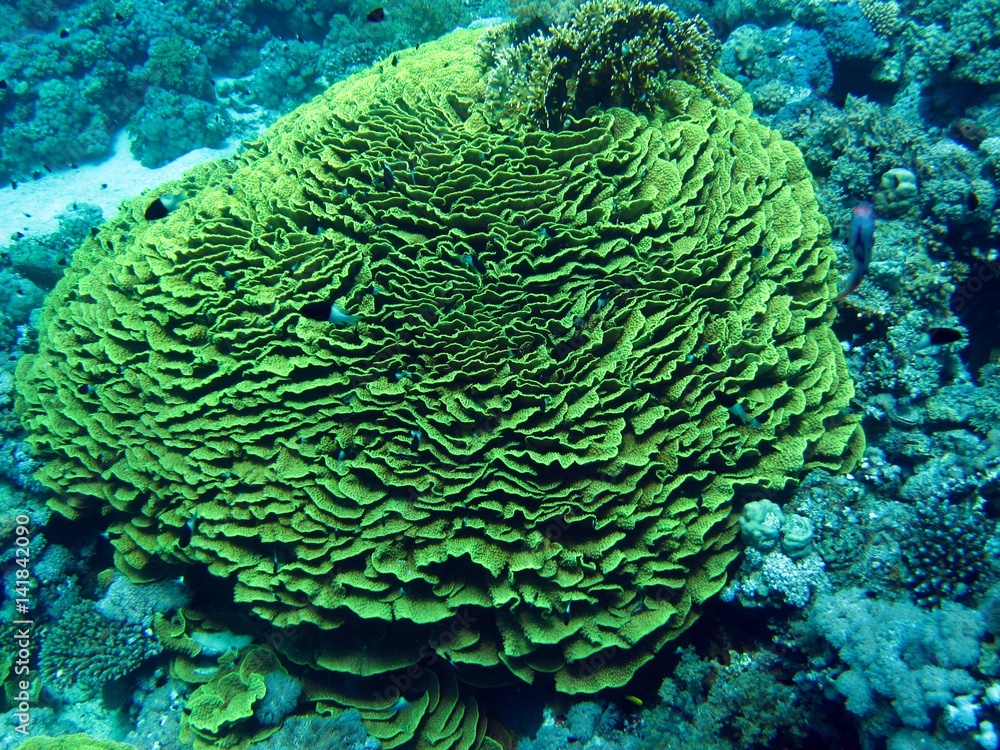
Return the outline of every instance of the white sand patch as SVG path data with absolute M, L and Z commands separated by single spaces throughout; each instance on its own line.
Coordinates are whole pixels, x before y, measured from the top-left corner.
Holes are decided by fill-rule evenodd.
M 188 153 L 159 169 L 144 168 L 130 153 L 127 133 L 124 129 L 115 136 L 112 155 L 100 163 L 81 164 L 78 168 L 43 174 L 39 179 L 19 183 L 16 191 L 8 183 L 0 189 L 0 245 L 7 243 L 14 232 L 20 231 L 27 235 L 44 234 L 54 231 L 59 227 L 55 217 L 74 202 L 95 204 L 101 208 L 106 220 L 117 214 L 120 202 L 156 185 L 178 178 L 184 171 L 198 164 L 232 154 L 239 145 L 239 139 L 230 139 L 217 149 L 202 148 Z

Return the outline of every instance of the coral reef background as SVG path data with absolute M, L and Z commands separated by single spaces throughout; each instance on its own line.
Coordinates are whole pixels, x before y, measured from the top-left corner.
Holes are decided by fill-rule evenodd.
M 1000 389 L 998 190 L 1000 179 L 1000 6 L 985 0 L 919 3 L 890 0 L 678 1 L 669 7 L 681 20 L 700 15 L 719 40 L 718 66 L 751 94 L 755 116 L 802 150 L 820 209 L 830 221 L 840 277 L 849 272 L 846 230 L 855 204 L 872 200 L 878 217 L 873 261 L 860 288 L 840 303 L 833 326 L 856 390 L 848 411 L 861 417 L 869 446 L 851 474 L 815 469 L 796 486 L 741 496 L 740 551 L 721 594 L 707 602 L 698 623 L 654 656 L 626 687 L 571 699 L 544 686 L 480 687 L 470 703 L 443 660 L 399 685 L 392 712 L 363 724 L 364 705 L 345 709 L 344 685 L 314 685 L 271 653 L 288 634 L 240 618 L 198 619 L 196 603 L 212 599 L 216 580 L 200 575 L 139 587 L 112 573 L 113 550 L 99 523 L 75 524 L 52 512 L 34 475 L 40 467 L 14 411 L 14 371 L 23 356 L 39 352 L 39 310 L 81 246 L 110 215 L 79 194 L 65 206 L 56 233 L 9 228 L 0 255 L 0 476 L 3 583 L 0 673 L 4 678 L 1 748 L 210 748 L 227 736 L 260 748 L 314 747 L 390 748 L 428 713 L 423 696 L 434 695 L 459 718 L 441 734 L 461 743 L 530 748 L 720 748 L 785 747 L 995 749 L 1000 718 Z M 0 8 L 0 200 L 16 202 L 31 182 L 43 184 L 107 155 L 117 135 L 127 133 L 137 166 L 157 167 L 202 146 L 231 148 L 343 77 L 478 18 L 514 19 L 528 32 L 572 20 L 578 2 L 406 2 L 384 8 L 385 21 L 368 21 L 375 8 L 356 2 L 119 3 L 27 0 Z M 32 740 L 19 733 L 16 664 L 17 538 L 29 537 L 35 624 L 31 660 L 44 679 L 30 686 Z M 941 327 L 958 333 L 958 341 L 936 345 L 927 332 Z M 489 737 L 477 736 L 480 717 L 488 717 Z

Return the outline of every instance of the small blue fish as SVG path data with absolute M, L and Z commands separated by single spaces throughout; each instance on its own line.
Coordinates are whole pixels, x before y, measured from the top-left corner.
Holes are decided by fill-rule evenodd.
M 480 274 L 485 274 L 485 268 L 479 259 L 473 255 L 469 254 L 464 254 L 459 256 L 460 261 L 474 271 Z
M 727 409 L 728 411 L 739 420 L 743 425 L 756 428 L 761 426 L 760 421 L 755 417 L 750 417 L 743 405 L 739 403 L 737 403 Z
M 861 203 L 853 210 L 848 232 L 848 244 L 852 257 L 852 268 L 846 280 L 843 290 L 838 294 L 836 301 L 842 300 L 856 289 L 863 279 L 871 262 L 876 216 L 871 202 L 866 201 Z

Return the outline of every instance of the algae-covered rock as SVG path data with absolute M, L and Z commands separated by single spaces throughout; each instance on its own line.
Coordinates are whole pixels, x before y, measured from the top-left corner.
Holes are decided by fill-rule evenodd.
M 38 352 L 20 361 L 18 411 L 44 464 L 38 478 L 55 493 L 51 504 L 65 515 L 102 514 L 108 521 L 119 568 L 138 581 L 194 564 L 235 583 L 235 600 L 285 630 L 282 652 L 301 663 L 370 677 L 441 655 L 479 681 L 552 674 L 560 691 L 578 692 L 625 684 L 639 666 L 696 620 L 703 602 L 721 589 L 732 561 L 741 493 L 778 490 L 805 468 L 849 466 L 864 445 L 856 416 L 844 414 L 853 391 L 839 344 L 829 327 L 835 290 L 829 234 L 799 150 L 751 118 L 749 100 L 729 83 L 734 105 L 713 104 L 697 86 L 673 80 L 662 91 L 669 106 L 642 117 L 623 109 L 594 110 L 558 132 L 492 132 L 481 113 L 485 72 L 477 65 L 477 32 L 465 31 L 407 53 L 337 86 L 287 117 L 238 157 L 192 170 L 185 179 L 131 202 L 82 247 L 44 308 Z M 166 217 L 147 220 L 143 214 L 158 194 L 185 197 Z

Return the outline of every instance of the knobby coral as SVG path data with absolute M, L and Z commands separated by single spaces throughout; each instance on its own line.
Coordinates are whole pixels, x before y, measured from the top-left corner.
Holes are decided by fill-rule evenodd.
M 803 467 L 851 465 L 864 443 L 855 417 L 844 412 L 853 392 L 839 344 L 828 326 L 835 284 L 829 235 L 799 150 L 751 118 L 748 96 L 722 107 L 689 82 L 666 83 L 674 108 L 644 117 L 616 108 L 573 120 L 564 132 L 497 132 L 485 124 L 476 32 L 459 32 L 345 82 L 287 117 L 236 160 L 203 166 L 161 192 L 190 196 L 164 219 L 143 218 L 152 196 L 134 201 L 83 245 L 44 309 L 39 351 L 19 364 L 19 412 L 45 465 L 38 478 L 55 492 L 52 505 L 68 516 L 101 512 L 108 520 L 119 568 L 135 579 L 151 579 L 179 566 L 202 565 L 235 583 L 235 599 L 288 632 L 281 649 L 300 664 L 374 676 L 441 654 L 476 677 L 551 674 L 562 691 L 590 691 L 627 682 L 637 667 L 696 620 L 702 603 L 723 587 L 738 527 L 733 498 L 742 491 L 777 489 Z

